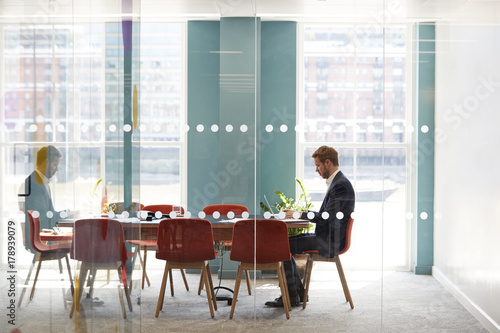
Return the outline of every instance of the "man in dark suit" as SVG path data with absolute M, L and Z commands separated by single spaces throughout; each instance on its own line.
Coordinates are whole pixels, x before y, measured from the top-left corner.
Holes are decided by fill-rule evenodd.
M 297 212 L 290 210 L 286 210 L 286 218 L 296 218 L 307 219 L 316 224 L 315 233 L 302 234 L 289 237 L 291 255 L 310 250 L 317 250 L 327 258 L 332 258 L 344 248 L 347 224 L 354 210 L 355 200 L 355 193 L 351 183 L 339 169 L 338 153 L 333 147 L 321 146 L 312 155 L 317 171 L 322 178 L 326 179 L 328 189 L 321 206 L 318 212 Z M 289 293 L 292 306 L 296 306 L 303 301 L 304 287 L 293 256 L 290 261 L 285 262 L 284 265 Z M 265 302 L 267 306 L 282 307 L 284 303 L 280 297 L 272 301 Z
M 25 211 L 32 210 L 39 212 L 40 224 L 41 229 L 48 229 L 53 228 L 60 217 L 60 212 L 55 211 L 51 197 L 49 184 L 50 180 L 58 170 L 58 166 L 62 155 L 54 146 L 49 145 L 40 149 L 37 153 L 35 170 L 26 179 L 24 185 L 24 189 L 21 189 L 19 196 L 24 199 L 24 208 L 20 207 Z M 26 227 L 25 238 L 26 244 L 28 247 L 30 243 L 29 236 L 30 231 Z M 27 215 L 24 221 L 28 221 Z

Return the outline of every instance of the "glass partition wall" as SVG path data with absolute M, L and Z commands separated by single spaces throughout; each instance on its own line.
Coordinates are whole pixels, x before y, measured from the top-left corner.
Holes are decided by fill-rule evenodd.
M 218 330 L 259 331 L 263 329 L 372 332 L 389 330 L 388 323 L 404 326 L 393 302 L 406 296 L 393 294 L 393 285 L 401 282 L 399 271 L 430 275 L 433 267 L 434 131 L 435 37 L 433 15 L 391 1 L 342 8 L 339 13 L 321 12 L 322 5 L 306 2 L 286 8 L 257 1 L 158 2 L 127 1 L 104 4 L 51 1 L 49 6 L 25 4 L 21 13 L 1 14 L 1 185 L 2 239 L 2 281 L 9 281 L 14 293 L 1 296 L 7 306 L 14 303 L 12 327 L 23 331 L 142 332 L 160 328 L 166 331 L 214 331 Z M 273 308 L 263 305 L 281 295 L 276 271 L 249 269 L 250 291 L 242 280 L 233 319 L 229 319 L 238 264 L 231 256 L 231 228 L 240 219 L 284 219 L 279 213 L 285 206 L 320 211 L 327 188 L 311 156 L 322 144 L 338 149 L 340 169 L 354 187 L 356 200 L 350 250 L 340 256 L 355 308 L 349 308 L 334 263 L 314 263 L 307 307 L 293 307 L 288 321 L 282 308 Z M 82 305 L 71 317 L 71 290 L 65 262 L 44 261 L 33 297 L 29 300 L 38 260 L 30 245 L 25 210 L 33 206 L 24 180 L 37 168 L 37 153 L 43 157 L 52 156 L 41 148 L 51 145 L 61 154 L 44 187 L 54 207 L 40 212 L 41 228 L 72 232 L 67 222 L 82 218 L 118 219 L 125 231 L 125 240 L 155 240 L 159 220 L 171 221 L 178 213 L 146 205 L 178 205 L 181 217 L 212 221 L 215 259 L 209 260 L 217 307 L 213 320 L 210 316 L 206 286 L 201 286 L 199 268 L 173 269 L 166 281 L 166 261 L 155 257 L 156 244 L 139 248 L 127 242 L 125 253 L 135 253 L 121 264 L 127 268 L 127 276 L 117 276 L 116 269 L 93 272 L 95 287 L 91 298 L 88 284 L 84 286 Z M 168 236 L 178 242 L 170 248 L 180 252 L 197 249 L 207 236 L 197 237 L 197 230 L 184 235 L 178 230 Z M 446 130 L 438 144 L 447 149 L 447 140 L 468 116 L 446 112 L 437 118 Z M 476 100 L 470 94 L 461 103 L 492 102 L 477 91 L 495 93 L 496 80 L 486 75 L 477 79 Z M 453 256 L 438 246 L 437 258 L 444 276 L 447 272 L 446 259 Z M 441 214 L 436 232 L 446 242 L 447 218 Z M 210 213 L 205 207 L 216 204 L 245 206 L 244 210 L 218 208 Z M 81 278 L 78 260 L 70 260 L 71 279 Z M 446 194 L 438 188 L 441 209 L 451 214 L 452 208 L 443 203 Z M 445 42 L 456 39 L 454 27 L 444 29 Z M 119 280 L 126 277 L 132 312 Z M 294 256 L 303 276 L 306 256 Z M 440 74 L 450 84 L 448 63 Z M 314 230 L 314 223 L 309 230 L 289 229 L 289 235 Z M 419 23 L 411 14 L 420 15 L 432 23 Z M 441 176 L 448 162 L 441 158 Z M 262 246 L 272 252 L 274 242 Z M 443 98 L 451 105 L 452 97 Z

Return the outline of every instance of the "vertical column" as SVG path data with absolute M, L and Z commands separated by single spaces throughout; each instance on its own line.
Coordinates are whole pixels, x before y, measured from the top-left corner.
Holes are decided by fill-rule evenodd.
M 216 181 L 220 184 L 220 194 L 221 203 L 227 203 L 242 204 L 249 208 L 250 213 L 254 213 L 256 203 L 255 196 L 256 180 L 256 153 L 260 147 L 260 143 L 256 134 L 258 130 L 256 126 L 259 115 L 260 93 L 260 19 L 254 17 L 232 18 L 221 18 L 220 43 L 220 136 L 221 165 L 219 172 L 215 177 Z M 225 128 L 228 124 L 233 126 L 233 130 L 228 132 Z
M 261 122 L 259 126 L 258 137 L 260 143 L 259 148 L 259 163 L 261 172 L 259 179 L 260 188 L 257 199 L 264 203 L 264 194 L 272 204 L 279 199 L 273 191 L 279 190 L 288 197 L 295 197 L 296 151 L 295 147 L 296 137 L 295 128 L 296 122 L 297 58 L 296 54 L 297 40 L 297 22 L 271 22 L 262 22 L 261 55 Z M 272 130 L 268 132 L 265 128 L 272 125 Z
M 434 153 L 435 103 L 435 25 L 431 23 L 422 23 L 417 25 L 417 74 L 416 109 L 417 113 L 416 158 L 417 163 L 416 168 L 417 199 L 416 208 L 416 243 L 414 270 L 415 274 L 432 274 L 433 258 L 434 182 Z
M 213 133 L 209 127 L 213 124 L 219 124 L 219 75 L 220 59 L 219 55 L 220 41 L 220 23 L 216 21 L 189 21 L 188 26 L 188 73 L 187 92 L 188 106 L 187 121 L 190 129 L 187 138 L 187 173 L 188 210 L 195 214 L 202 210 L 208 204 L 220 202 L 220 191 L 218 185 L 213 178 L 220 169 L 220 156 L 219 133 Z M 198 125 L 204 126 L 204 130 L 199 132 Z

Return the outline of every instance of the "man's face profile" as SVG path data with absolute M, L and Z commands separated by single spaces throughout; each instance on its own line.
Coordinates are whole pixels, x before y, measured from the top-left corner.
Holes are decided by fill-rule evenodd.
M 47 178 L 52 178 L 52 177 L 58 170 L 58 166 L 60 162 L 60 157 L 55 157 L 50 163 L 47 159 L 48 166 L 45 173 Z
M 325 163 L 322 163 L 318 157 L 315 157 L 314 159 L 314 163 L 316 167 L 316 171 L 322 178 L 327 179 L 330 175 L 330 173 L 328 169 L 326 164 L 330 163 L 329 159 L 325 160 Z

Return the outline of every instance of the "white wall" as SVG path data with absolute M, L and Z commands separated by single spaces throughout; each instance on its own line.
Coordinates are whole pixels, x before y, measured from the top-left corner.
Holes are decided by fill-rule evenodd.
M 436 142 L 435 165 L 435 201 L 434 276 L 453 291 L 458 298 L 477 316 L 490 331 L 500 331 L 500 49 L 500 27 L 489 24 L 460 25 L 440 22 L 436 30 Z

